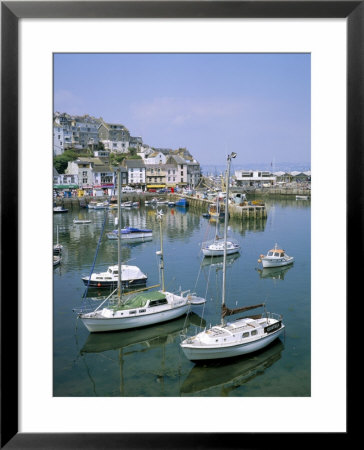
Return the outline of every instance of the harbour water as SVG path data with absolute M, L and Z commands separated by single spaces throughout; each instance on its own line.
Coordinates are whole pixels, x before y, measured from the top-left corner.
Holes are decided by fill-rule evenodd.
M 94 262 L 96 271 L 105 271 L 109 265 L 117 264 L 117 241 L 108 240 L 105 233 L 113 229 L 117 211 L 107 211 L 99 210 L 83 209 L 53 216 L 55 242 L 58 228 L 59 242 L 64 246 L 61 265 L 54 268 L 53 329 L 53 395 L 57 397 L 87 396 L 112 397 L 118 396 L 135 397 L 221 396 L 239 397 L 305 397 L 311 394 L 311 359 L 310 324 L 311 320 L 310 277 L 310 229 L 311 213 L 310 202 L 278 197 L 266 199 L 267 217 L 242 221 L 229 221 L 229 235 L 241 243 L 241 253 L 228 259 L 226 304 L 230 307 L 265 303 L 267 311 L 282 314 L 286 328 L 284 336 L 263 351 L 232 360 L 201 365 L 196 365 L 185 358 L 179 346 L 182 334 L 195 334 L 201 327 L 220 322 L 222 259 L 202 259 L 201 242 L 212 238 L 216 232 L 216 223 L 202 217 L 200 211 L 166 206 L 158 206 L 163 212 L 165 276 L 167 290 L 190 290 L 207 300 L 205 305 L 193 306 L 190 315 L 164 324 L 131 331 L 89 334 L 73 310 L 83 306 L 82 297 L 86 289 L 80 277 L 89 274 Z M 153 206 L 122 209 L 122 224 L 153 229 L 153 239 L 147 242 L 122 245 L 122 262 L 138 266 L 148 277 L 148 287 L 159 282 L 158 257 L 155 252 L 160 249 L 159 228 Z M 260 255 L 273 247 L 276 242 L 295 258 L 294 264 L 280 269 L 263 270 L 257 261 Z M 95 307 L 109 291 L 90 289 L 87 294 L 87 303 Z M 73 224 L 73 218 L 92 220 L 90 224 Z M 104 222 L 105 226 L 103 237 L 99 241 Z M 99 244 L 99 250 L 95 261 L 95 252 Z

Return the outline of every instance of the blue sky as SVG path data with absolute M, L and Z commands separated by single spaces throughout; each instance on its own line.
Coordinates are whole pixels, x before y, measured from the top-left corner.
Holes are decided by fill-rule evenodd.
M 102 117 L 106 122 L 121 123 L 128 128 L 132 136 L 141 136 L 144 142 L 154 147 L 171 148 L 186 147 L 201 164 L 225 164 L 227 154 L 233 151 L 237 152 L 239 164 L 248 168 L 249 163 L 310 163 L 310 111 L 311 71 L 309 54 L 54 54 L 54 110 L 77 115 L 89 114 L 96 117 Z

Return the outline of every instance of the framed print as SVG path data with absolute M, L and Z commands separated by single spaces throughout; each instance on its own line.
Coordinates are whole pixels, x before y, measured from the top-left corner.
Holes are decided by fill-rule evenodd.
M 311 433 L 335 433 L 344 440 L 347 436 L 347 337 L 348 299 L 359 287 L 355 274 L 361 247 L 362 226 L 363 62 L 364 5 L 362 1 L 252 1 L 200 1 L 2 2 L 1 227 L 1 404 L 1 446 L 7 448 L 123 448 L 208 446 L 218 448 L 260 445 L 268 438 L 309 439 Z M 140 166 L 122 165 L 128 185 L 121 192 L 125 196 L 139 188 L 150 201 L 167 189 L 188 196 L 195 182 L 184 180 L 183 163 L 186 153 L 192 166 L 197 163 L 186 134 L 176 138 L 176 130 L 183 124 L 191 131 L 201 126 L 208 136 L 195 147 L 209 149 L 210 166 L 220 162 L 213 154 L 230 153 L 228 168 L 235 152 L 249 165 L 255 162 L 248 157 L 260 146 L 270 148 L 268 172 L 274 174 L 275 152 L 286 150 L 309 160 L 301 171 L 287 170 L 285 175 L 309 177 L 314 173 L 309 210 L 304 204 L 307 192 L 296 192 L 295 207 L 300 214 L 293 220 L 292 230 L 309 223 L 304 239 L 285 236 L 297 252 L 294 268 L 265 280 L 261 270 L 251 271 L 281 307 L 278 293 L 282 286 L 292 286 L 285 306 L 287 340 L 269 349 L 268 359 L 257 353 L 248 365 L 239 362 L 222 371 L 218 368 L 196 370 L 187 359 L 175 365 L 179 347 L 174 329 L 155 336 L 142 332 L 129 333 L 124 343 L 110 333 L 97 342 L 89 337 L 80 313 L 73 322 L 63 326 L 80 292 L 71 290 L 85 269 L 93 271 L 99 250 L 108 266 L 121 248 L 102 245 L 97 233 L 107 224 L 121 223 L 91 210 L 72 212 L 72 224 L 66 215 L 50 216 L 50 203 L 64 206 L 83 198 L 105 195 L 115 200 L 120 181 L 107 172 L 101 156 L 96 183 L 88 184 L 88 155 L 78 154 L 78 168 L 55 184 L 53 170 L 54 145 L 60 148 L 81 129 L 76 117 L 89 116 L 88 129 L 104 127 L 106 133 L 96 151 L 102 153 L 124 141 L 135 162 L 140 159 L 141 147 L 148 158 L 158 158 L 145 172 L 145 180 L 134 181 Z M 205 218 L 190 222 L 186 213 L 177 209 L 170 212 L 165 247 L 165 261 L 183 276 L 212 275 L 206 268 L 194 266 L 190 244 L 199 245 L 203 234 L 191 234 L 207 224 Z M 63 273 L 47 264 L 50 245 L 54 244 L 54 227 L 69 244 L 65 257 L 73 263 Z M 149 261 L 140 248 L 160 257 L 157 268 L 163 268 L 163 240 L 157 250 L 147 242 L 128 250 L 125 257 L 133 264 Z M 245 238 L 256 242 L 260 226 L 235 231 L 233 225 L 229 231 L 244 237 L 240 260 L 248 259 L 252 247 Z M 269 223 L 287 225 L 291 219 L 286 203 L 268 212 Z M 163 139 L 149 146 L 140 137 L 157 128 L 156 111 L 163 116 Z M 186 243 L 178 258 L 171 236 L 178 220 L 188 232 L 174 237 Z M 147 214 L 135 216 L 145 231 L 160 232 Z M 142 128 L 128 131 L 123 114 L 138 118 Z M 54 279 L 55 272 L 70 289 L 53 301 L 54 290 L 63 287 Z M 248 271 L 238 261 L 229 268 L 236 278 Z M 244 139 L 233 133 L 234 115 L 239 117 Z M 248 168 L 243 165 L 234 171 L 236 187 Z M 150 171 L 165 159 L 165 178 Z M 264 126 L 278 141 L 259 139 Z M 247 84 L 243 108 L 239 98 L 241 84 Z M 84 237 L 82 248 L 72 247 L 72 239 Z M 279 119 L 286 124 L 281 137 L 277 131 Z M 59 130 L 69 119 L 69 136 Z M 174 183 L 173 164 L 178 164 L 178 181 Z M 260 292 L 250 288 L 249 295 L 260 300 Z M 67 195 L 62 183 L 75 182 Z M 169 145 L 179 150 L 171 161 Z M 159 96 L 148 93 L 161 83 Z M 120 85 L 134 86 L 132 96 Z M 113 141 L 111 129 L 123 136 Z M 261 206 L 248 198 L 247 207 Z M 160 308 L 166 297 L 154 299 Z M 216 266 L 216 281 L 222 275 Z M 170 86 L 179 87 L 180 97 Z M 222 263 L 225 278 L 226 254 Z M 112 91 L 117 85 L 122 95 Z

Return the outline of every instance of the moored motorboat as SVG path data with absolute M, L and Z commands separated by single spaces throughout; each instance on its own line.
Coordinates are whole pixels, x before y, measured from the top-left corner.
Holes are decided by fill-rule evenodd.
M 107 201 L 99 202 L 101 201 L 90 201 L 90 202 L 87 206 L 88 209 L 91 209 L 102 210 L 109 207 L 109 202 Z
M 53 258 L 53 266 L 56 266 L 60 264 L 61 260 L 61 256 L 59 255 L 54 255 Z
M 67 213 L 68 211 L 68 209 L 64 208 L 61 206 L 55 206 L 57 207 L 53 207 L 53 213 Z
M 73 222 L 75 224 L 87 224 L 91 223 L 91 220 L 89 219 L 75 219 L 74 217 Z
M 301 195 L 296 195 L 296 200 L 308 200 L 309 198 L 309 196 Z
M 83 276 L 82 279 L 85 285 L 92 287 L 103 288 L 116 287 L 118 282 L 118 265 L 109 266 L 107 271 L 99 273 L 94 273 L 90 276 Z M 121 281 L 123 287 L 129 289 L 133 287 L 145 285 L 148 279 L 147 275 L 142 272 L 137 266 L 127 265 L 121 265 Z
M 189 201 L 185 198 L 181 198 L 175 202 L 175 206 L 186 207 L 189 205 L 188 202 Z
M 259 263 L 262 263 L 263 268 L 272 268 L 276 267 L 285 266 L 294 263 L 294 257 L 287 255 L 284 250 L 279 248 L 276 243 L 274 248 L 269 250 L 266 255 L 261 254 L 258 260 Z
M 151 229 L 144 229 L 133 227 L 125 227 L 123 228 L 122 228 L 120 233 L 122 241 L 123 240 L 146 240 L 146 239 L 150 240 L 152 237 L 153 233 Z M 107 233 L 107 238 L 113 240 L 117 240 L 118 238 L 118 233 L 119 235 L 118 229 L 116 229 L 111 232 Z

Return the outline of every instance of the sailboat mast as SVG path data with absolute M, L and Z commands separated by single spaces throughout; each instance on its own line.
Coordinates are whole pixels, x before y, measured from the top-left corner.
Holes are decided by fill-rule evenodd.
M 164 265 L 163 248 L 163 244 L 162 225 L 162 217 L 160 214 L 158 217 L 160 225 L 160 246 L 161 244 L 160 251 L 160 267 L 161 273 L 162 289 L 163 293 L 165 291 L 164 272 Z
M 118 197 L 118 284 L 117 282 L 118 289 L 117 293 L 119 303 L 121 300 L 121 275 L 122 277 L 121 270 L 121 171 L 120 166 L 117 170 L 118 180 L 117 179 Z
M 227 231 L 229 215 L 228 205 L 229 201 L 229 187 L 230 169 L 231 159 L 236 157 L 236 153 L 232 152 L 227 159 L 228 162 L 226 174 L 226 191 L 225 206 L 224 229 L 224 242 L 223 265 L 223 269 L 222 292 L 222 306 L 226 305 L 225 304 L 226 288 L 226 267 L 227 245 Z M 223 322 L 223 317 L 222 320 Z

